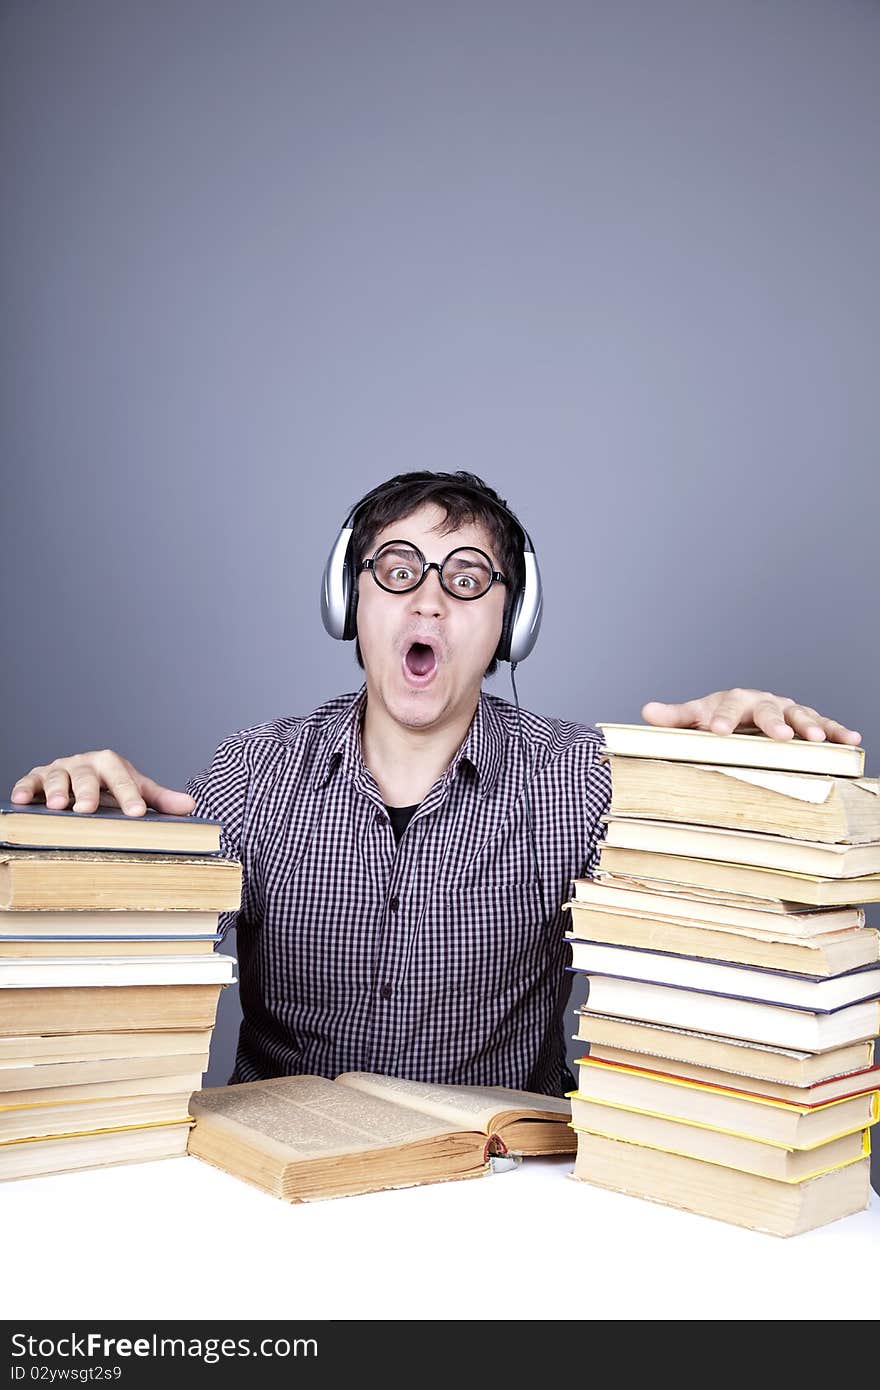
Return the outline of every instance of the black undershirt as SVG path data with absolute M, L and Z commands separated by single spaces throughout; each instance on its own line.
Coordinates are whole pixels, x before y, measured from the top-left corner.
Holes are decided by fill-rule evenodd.
M 413 815 L 418 808 L 419 803 L 411 806 L 401 807 L 385 806 L 391 822 L 396 844 L 399 844 L 401 837 Z

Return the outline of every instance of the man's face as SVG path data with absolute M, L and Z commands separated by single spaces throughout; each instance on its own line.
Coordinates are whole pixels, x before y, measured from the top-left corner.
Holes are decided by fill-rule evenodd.
M 395 721 L 412 729 L 441 725 L 476 705 L 484 673 L 500 640 L 507 587 L 497 582 L 480 598 L 463 602 L 443 590 L 437 570 L 430 570 L 417 589 L 399 593 L 386 592 L 376 584 L 369 570 L 360 573 L 357 628 L 368 688 L 368 700 L 381 703 Z M 446 513 L 431 502 L 379 532 L 372 542 L 371 555 L 386 541 L 403 539 L 412 542 L 429 561 L 442 562 L 451 550 L 464 546 L 478 548 L 491 557 L 493 570 L 500 568 L 494 543 L 482 525 L 469 524 L 441 535 Z

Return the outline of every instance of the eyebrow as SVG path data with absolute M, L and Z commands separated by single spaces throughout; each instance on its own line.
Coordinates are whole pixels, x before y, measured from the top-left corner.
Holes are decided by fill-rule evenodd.
M 389 545 L 376 547 L 386 549 L 386 553 L 401 558 L 413 558 L 420 557 L 421 553 L 414 543 Z M 471 568 L 474 562 L 463 558 L 456 558 L 452 567 Z M 444 562 L 458 549 L 476 549 L 476 547 L 461 545 L 448 552 Z M 490 569 L 495 569 L 495 561 L 489 556 L 489 565 Z
M 400 556 L 409 557 L 414 557 L 419 553 L 414 545 L 409 546 L 401 545 L 387 547 L 387 553 Z

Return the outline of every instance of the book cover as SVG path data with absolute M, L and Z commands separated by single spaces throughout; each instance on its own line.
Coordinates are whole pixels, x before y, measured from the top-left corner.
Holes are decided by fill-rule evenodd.
M 676 955 L 784 970 L 816 977 L 830 976 L 859 966 L 880 962 L 880 931 L 866 927 L 807 937 L 791 936 L 779 931 L 762 932 L 735 927 L 708 925 L 623 911 L 612 912 L 572 901 L 562 906 L 571 910 L 573 939 L 660 950 Z
M 587 1091 L 570 1092 L 573 1127 L 590 1128 L 591 1107 L 598 1106 L 630 1116 L 641 1116 L 676 1122 L 722 1135 L 792 1151 L 813 1152 L 850 1134 L 868 1132 L 878 1119 L 878 1092 L 842 1100 L 805 1112 L 786 1104 L 765 1099 L 749 1100 L 720 1092 L 712 1094 L 696 1083 L 647 1080 L 635 1074 L 601 1075 L 593 1071 Z
M 665 1024 L 678 1028 L 814 1053 L 822 1052 L 851 1043 L 875 1038 L 880 1032 L 880 1000 L 870 1000 L 826 1012 L 820 1012 L 619 977 L 592 974 L 583 976 L 587 990 L 581 1011 L 610 1014 L 620 1018 Z
M 712 1070 L 717 1074 L 728 1072 L 772 1084 L 801 1087 L 827 1083 L 834 1077 L 874 1066 L 874 1039 L 870 1036 L 819 1052 L 815 1052 L 663 1023 L 581 1009 L 574 1011 L 578 1027 L 573 1041 L 588 1045 L 590 1054 L 617 1055 L 624 1050 L 640 1057 L 644 1066 L 677 1064 Z
M 171 851 L 183 854 L 210 854 L 219 852 L 221 823 L 204 817 L 171 815 L 148 808 L 141 816 L 128 816 L 117 806 L 101 805 L 93 812 L 76 812 L 71 808 L 50 808 L 42 802 L 16 803 L 0 798 L 0 845 L 26 848 L 63 849 L 72 847 L 119 851 L 130 849 L 146 853 Z
M 807 1232 L 868 1208 L 870 1199 L 869 1160 L 861 1156 L 814 1178 L 785 1182 L 642 1145 L 582 1132 L 578 1134 L 578 1150 L 572 1179 L 758 1232 L 779 1237 L 789 1237 Z
M 216 855 L 185 855 L 170 853 L 114 852 L 82 849 L 40 850 L 8 847 L 0 849 L 0 909 L 16 911 L 101 911 L 105 910 L 221 912 L 240 908 L 242 882 L 241 862 Z
M 606 872 L 633 877 L 659 884 L 674 885 L 688 891 L 686 885 L 708 890 L 740 895 L 744 899 L 757 897 L 817 906 L 853 906 L 860 903 L 880 901 L 880 873 L 846 878 L 833 878 L 821 875 L 609 845 L 601 842 L 598 875 L 601 879 Z
M 866 1000 L 880 998 L 880 964 L 871 962 L 834 975 L 818 976 L 668 952 L 640 947 L 585 940 L 566 933 L 572 952 L 572 968 L 584 974 L 602 974 L 819 1012 L 827 1012 Z
M 65 987 L 205 984 L 226 984 L 234 981 L 235 958 L 214 952 L 195 956 L 135 957 L 0 958 L 0 989 L 41 989 Z
M 775 834 L 651 819 L 606 815 L 601 818 L 606 826 L 605 844 L 623 848 L 802 873 L 845 879 L 880 873 L 880 841 L 849 845 L 796 839 Z
M 786 935 L 806 937 L 866 924 L 865 909 L 857 906 L 819 907 L 775 899 L 761 899 L 750 895 L 716 892 L 691 885 L 673 884 L 605 872 L 601 878 L 578 878 L 573 881 L 573 900 L 581 905 L 603 907 L 613 911 L 628 910 L 643 915 L 693 922 L 699 926 L 716 925 L 748 931 L 777 931 Z
M 812 841 L 854 843 L 880 840 L 880 778 L 856 779 L 645 758 L 633 758 L 601 754 L 611 773 L 612 795 L 609 811 L 615 815 L 693 823 L 800 838 Z
M 609 1104 L 572 1097 L 572 1127 L 578 1134 L 582 1131 L 683 1155 L 750 1172 L 784 1182 L 801 1182 L 871 1155 L 870 1129 L 855 1130 L 812 1148 L 795 1148 L 769 1143 L 709 1126 Z
M 740 766 L 859 777 L 864 775 L 865 752 L 863 748 L 829 741 L 815 742 L 798 738 L 782 741 L 760 734 L 735 733 L 724 735 L 694 729 L 668 728 L 646 724 L 602 723 L 594 725 L 602 733 L 608 753 L 713 764 L 732 764 Z
M 808 1102 L 802 1095 L 774 1095 L 748 1087 L 742 1077 L 736 1085 L 722 1083 L 706 1077 L 695 1077 L 651 1067 L 608 1061 L 587 1055 L 576 1060 L 584 1085 L 578 1088 L 582 1093 L 598 1077 L 613 1079 L 607 1095 L 614 1095 L 614 1078 L 621 1078 L 620 1095 L 626 1095 L 625 1084 L 640 1082 L 653 1087 L 659 1095 L 664 1087 L 679 1087 L 692 1090 L 708 1101 L 716 1096 L 723 1105 L 726 1098 L 786 1111 L 794 1115 L 805 1116 L 822 1109 L 832 1115 L 842 1113 L 843 1104 L 857 1098 L 869 1098 L 869 1112 L 866 1118 L 853 1128 L 871 1127 L 880 1116 L 880 1067 L 873 1068 L 849 1078 L 842 1094 Z

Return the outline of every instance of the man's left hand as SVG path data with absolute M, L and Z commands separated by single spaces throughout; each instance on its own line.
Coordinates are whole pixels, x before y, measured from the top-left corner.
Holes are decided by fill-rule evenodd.
M 642 706 L 641 715 L 646 722 L 667 727 L 693 728 L 723 734 L 731 733 L 736 730 L 763 733 L 777 740 L 789 740 L 796 736 L 813 741 L 826 740 L 854 745 L 861 742 L 860 733 L 820 714 L 813 708 L 766 691 L 736 688 L 730 690 L 714 692 L 688 702 L 673 704 L 651 701 Z

